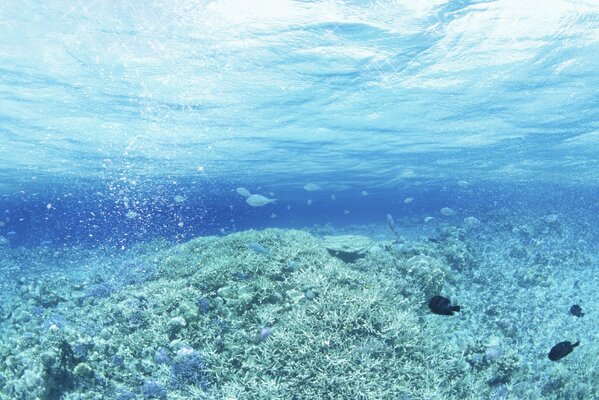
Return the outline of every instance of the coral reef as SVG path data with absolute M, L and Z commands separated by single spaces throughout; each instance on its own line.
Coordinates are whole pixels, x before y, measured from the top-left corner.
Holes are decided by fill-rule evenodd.
M 31 399 L 221 399 L 308 398 L 337 399 L 456 399 L 505 398 L 512 395 L 530 396 L 532 392 L 550 399 L 577 393 L 580 399 L 593 390 L 569 383 L 562 368 L 549 373 L 536 392 L 520 384 L 535 366 L 523 362 L 523 354 L 513 347 L 525 334 L 531 315 L 488 282 L 501 279 L 523 287 L 546 287 L 554 284 L 549 266 L 569 260 L 559 250 L 547 254 L 545 259 L 525 248 L 525 255 L 514 255 L 510 249 L 521 240 L 506 241 L 503 257 L 539 266 L 530 277 L 491 266 L 496 262 L 483 247 L 474 246 L 461 228 L 446 227 L 434 241 L 412 240 L 400 244 L 389 241 L 376 242 L 367 237 L 343 235 L 323 240 L 305 231 L 271 229 L 241 232 L 222 237 L 203 237 L 175 246 L 149 244 L 121 264 L 125 271 L 137 270 L 142 280 L 110 270 L 91 279 L 71 280 L 56 275 L 35 280 L 21 280 L 16 292 L 20 301 L 7 304 L 0 353 L 3 371 L 0 381 L 0 398 Z M 464 306 L 460 316 L 446 318 L 428 313 L 426 300 L 439 293 L 449 294 Z M 268 252 L 256 251 L 251 243 L 260 243 Z M 578 261 L 585 260 L 584 253 L 571 252 Z M 539 221 L 543 233 L 547 222 Z M 494 296 L 493 306 L 485 301 Z

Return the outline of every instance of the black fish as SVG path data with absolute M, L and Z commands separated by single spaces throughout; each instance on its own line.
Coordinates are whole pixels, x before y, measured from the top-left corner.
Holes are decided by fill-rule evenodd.
M 571 306 L 570 311 L 571 314 L 579 318 L 584 316 L 584 314 L 580 305 L 576 304 Z
M 460 306 L 452 306 L 450 300 L 442 296 L 436 295 L 430 299 L 428 305 L 431 311 L 436 314 L 445 315 L 454 315 L 454 312 L 460 311 Z
M 573 344 L 569 341 L 563 341 L 553 346 L 549 352 L 548 356 L 551 361 L 556 361 L 566 356 L 572 352 L 574 348 L 580 344 L 580 340 Z

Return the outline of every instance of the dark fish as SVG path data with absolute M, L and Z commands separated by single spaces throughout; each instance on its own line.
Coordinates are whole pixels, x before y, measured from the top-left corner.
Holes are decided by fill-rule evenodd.
M 436 314 L 445 315 L 454 315 L 454 312 L 460 312 L 460 306 L 452 306 L 450 300 L 442 296 L 436 295 L 430 299 L 428 305 L 431 311 Z
M 576 304 L 571 306 L 570 311 L 571 314 L 579 318 L 584 316 L 584 314 L 580 305 Z
M 563 341 L 553 346 L 549 352 L 548 356 L 551 361 L 556 361 L 566 356 L 572 352 L 574 348 L 580 344 L 580 340 L 573 344 L 569 341 Z

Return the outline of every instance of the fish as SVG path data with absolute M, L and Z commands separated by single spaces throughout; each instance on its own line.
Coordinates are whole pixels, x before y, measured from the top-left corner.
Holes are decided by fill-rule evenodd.
M 315 191 L 320 190 L 320 186 L 317 185 L 313 183 L 309 183 L 305 185 L 304 188 L 307 191 Z
M 251 196 L 251 194 L 248 189 L 247 189 L 243 187 L 238 187 L 235 192 L 242 196 L 247 198 Z
M 246 202 L 251 206 L 255 207 L 262 206 L 272 203 L 276 202 L 276 199 L 271 199 L 257 194 L 253 194 L 246 198 Z
M 581 305 L 575 304 L 571 306 L 570 311 L 571 314 L 579 318 L 584 316 L 585 315 L 582 311 Z
M 571 353 L 575 347 L 576 347 L 580 344 L 580 340 L 573 344 L 569 341 L 563 341 L 553 346 L 548 354 L 548 358 L 552 361 L 557 361 Z
M 391 214 L 387 214 L 386 216 L 386 220 L 389 227 L 396 236 L 398 239 L 399 237 L 399 232 L 398 234 L 397 228 L 394 222 L 393 218 Z
M 460 312 L 460 306 L 456 305 L 452 306 L 450 300 L 442 296 L 436 295 L 430 299 L 428 304 L 429 308 L 433 313 L 441 315 L 450 315 L 448 316 L 454 315 L 454 312 Z

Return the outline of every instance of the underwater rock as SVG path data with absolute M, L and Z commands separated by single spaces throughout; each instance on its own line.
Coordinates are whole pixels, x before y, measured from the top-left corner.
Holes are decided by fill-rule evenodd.
M 456 215 L 456 212 L 452 209 L 448 207 L 443 207 L 440 211 L 440 213 L 444 216 L 452 216 Z
M 474 228 L 479 226 L 481 221 L 476 218 L 471 216 L 464 218 L 464 223 L 466 227 L 470 228 Z
M 557 224 L 559 221 L 559 216 L 556 214 L 550 214 L 545 216 L 541 219 L 547 224 L 550 225 Z
M 402 275 L 409 279 L 410 284 L 405 285 L 403 291 L 406 297 L 411 298 L 420 298 L 427 301 L 442 290 L 445 280 L 445 275 L 444 270 L 448 270 L 439 259 L 424 255 L 417 255 L 406 260 L 401 269 Z
M 485 363 L 492 363 L 498 360 L 503 355 L 503 351 L 501 347 L 500 346 L 496 344 L 492 344 L 487 347 L 484 354 L 483 359 Z
M 361 258 L 366 256 L 373 243 L 369 237 L 357 235 L 344 235 L 340 236 L 324 236 L 324 243 L 325 247 L 329 253 L 347 263 L 352 263 Z
M 178 316 L 170 319 L 167 323 L 166 329 L 170 339 L 174 339 L 187 324 L 186 320 L 182 317 Z
M 304 299 L 305 297 L 304 293 L 298 290 L 292 289 L 290 291 L 289 289 L 286 293 L 288 297 L 293 303 L 297 303 Z
M 190 300 L 186 300 L 181 302 L 177 308 L 177 315 L 187 321 L 195 320 L 199 314 L 199 308 L 197 304 Z
M 74 376 L 85 377 L 90 377 L 94 375 L 93 369 L 91 368 L 89 364 L 83 362 L 76 365 L 73 371 Z

